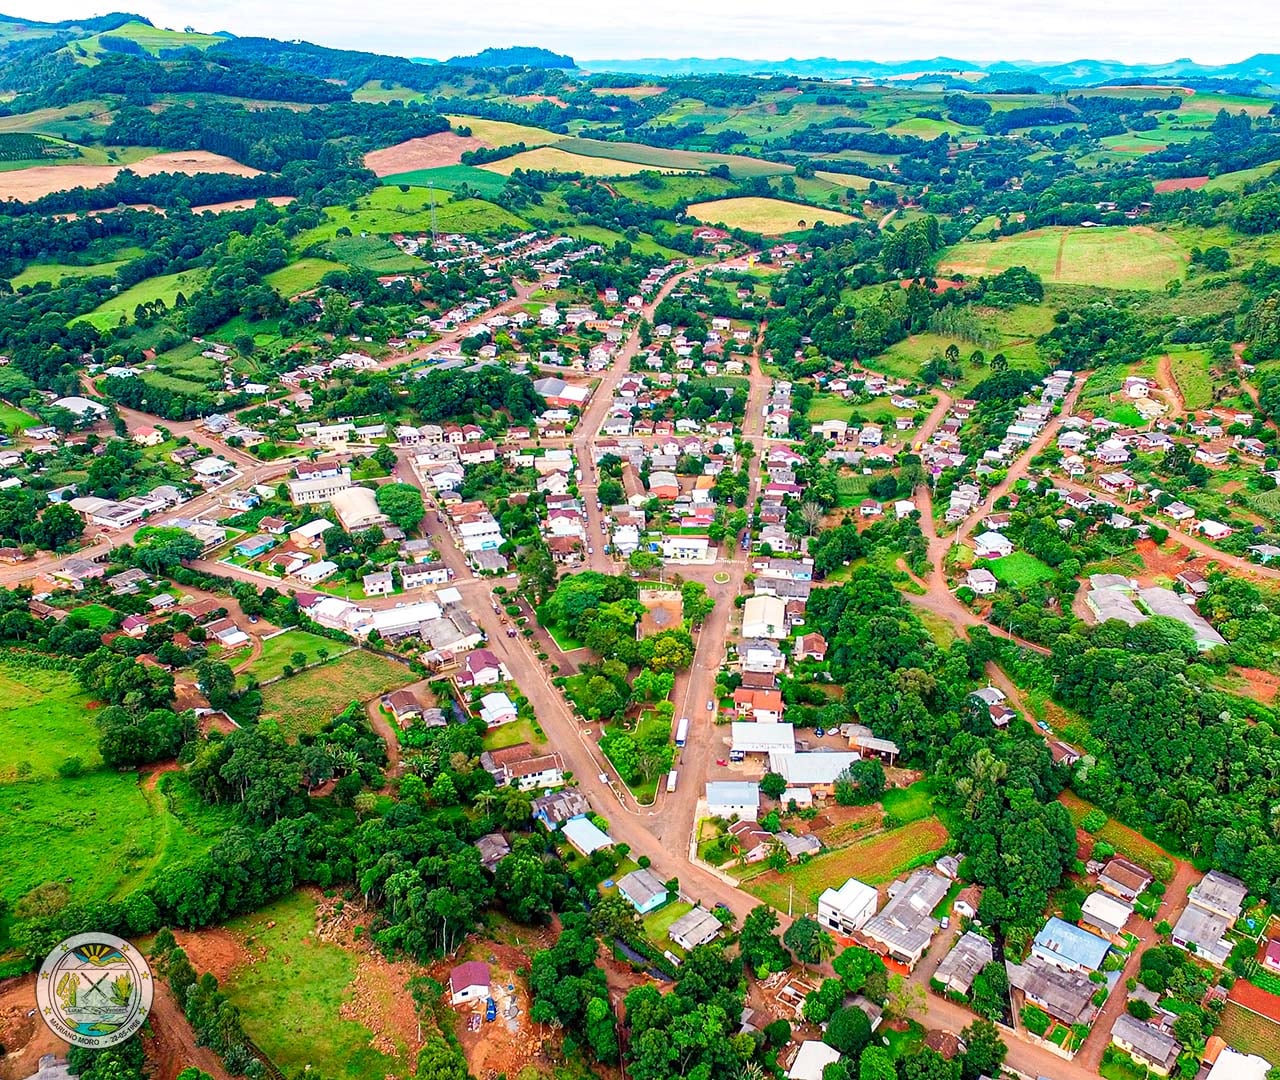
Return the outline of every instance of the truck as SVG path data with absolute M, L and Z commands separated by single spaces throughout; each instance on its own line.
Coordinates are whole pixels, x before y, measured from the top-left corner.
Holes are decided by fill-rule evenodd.
M 676 791 L 678 776 L 678 771 L 673 769 L 669 773 L 666 783 L 666 789 L 667 793 L 672 793 Z
M 688 717 L 681 717 L 678 724 L 675 739 L 675 745 L 681 748 L 685 746 L 689 729 L 690 722 Z

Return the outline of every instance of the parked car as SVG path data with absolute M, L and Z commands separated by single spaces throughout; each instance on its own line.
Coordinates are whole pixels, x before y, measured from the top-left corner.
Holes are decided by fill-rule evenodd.
M 709 699 L 707 703 L 707 711 L 714 711 L 715 707 L 715 699 Z
M 485 1021 L 490 1022 L 496 1020 L 497 1009 L 495 999 L 490 997 L 486 999 Z

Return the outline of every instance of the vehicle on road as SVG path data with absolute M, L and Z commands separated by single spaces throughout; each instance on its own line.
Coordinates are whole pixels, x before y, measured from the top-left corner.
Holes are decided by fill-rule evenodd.
M 715 699 L 709 699 L 707 703 L 707 711 L 712 712 L 715 710 Z
M 949 929 L 950 921 L 948 916 L 943 916 L 940 921 L 941 929 L 945 930 Z
M 820 727 L 815 729 L 815 736 L 818 738 L 823 738 L 826 733 L 824 728 Z
M 688 716 L 680 718 L 677 728 L 675 739 L 675 745 L 678 747 L 684 747 L 688 734 L 690 722 Z
M 724 759 L 716 759 L 716 765 L 722 767 L 727 766 L 728 762 Z
M 1037 727 L 1046 732 L 1050 731 L 1050 727 L 1046 722 L 1042 720 L 1037 722 Z
M 666 789 L 667 793 L 672 793 L 676 791 L 678 776 L 678 771 L 673 769 L 669 772 L 666 783 Z

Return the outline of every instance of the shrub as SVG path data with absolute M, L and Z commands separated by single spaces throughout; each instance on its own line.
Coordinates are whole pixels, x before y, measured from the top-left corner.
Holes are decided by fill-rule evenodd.
M 1080 822 L 1081 828 L 1090 833 L 1095 834 L 1107 824 L 1108 818 L 1105 812 L 1100 809 L 1095 808 L 1084 815 Z
M 1051 1022 L 1048 1014 L 1035 1005 L 1025 1005 L 1021 1011 L 1020 1016 L 1022 1023 L 1029 1031 L 1038 1036 L 1044 1036 L 1048 1030 Z

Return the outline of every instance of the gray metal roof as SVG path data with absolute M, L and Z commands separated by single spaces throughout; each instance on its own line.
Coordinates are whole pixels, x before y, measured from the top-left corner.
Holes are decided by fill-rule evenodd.
M 951 989 L 961 993 L 967 993 L 979 971 L 994 959 L 994 952 L 991 942 L 973 931 L 969 931 L 962 935 L 938 967 L 934 977 Z

